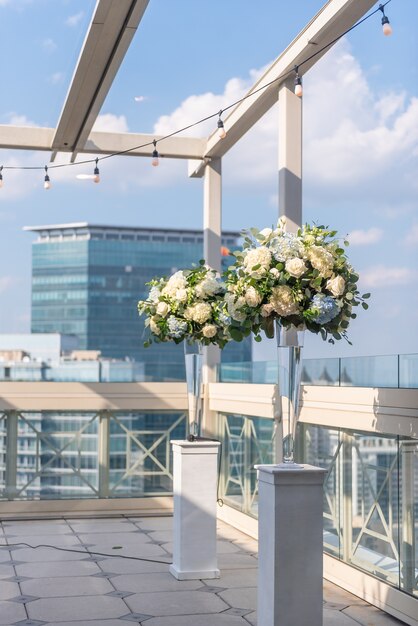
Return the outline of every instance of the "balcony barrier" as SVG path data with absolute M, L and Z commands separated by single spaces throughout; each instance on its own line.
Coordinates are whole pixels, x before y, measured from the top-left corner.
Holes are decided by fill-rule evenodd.
M 384 355 L 376 356 L 312 359 L 303 359 L 302 383 L 308 385 L 369 387 L 390 388 L 418 388 L 418 354 L 409 354 L 405 355 Z M 277 379 L 277 361 L 261 361 L 259 362 L 231 363 L 221 363 L 218 369 L 218 382 L 233 383 L 237 382 L 246 383 L 276 384 Z

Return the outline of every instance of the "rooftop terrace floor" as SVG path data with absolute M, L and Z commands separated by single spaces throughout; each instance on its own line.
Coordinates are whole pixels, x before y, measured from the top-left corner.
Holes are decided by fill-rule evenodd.
M 172 517 L 119 517 L 115 518 L 86 518 L 34 521 L 3 521 L 0 530 L 0 545 L 24 542 L 33 545 L 45 544 L 79 550 L 83 553 L 61 551 L 47 547 L 34 549 L 23 546 L 0 549 L 0 624 L 34 626 L 126 626 L 129 622 L 150 626 L 241 626 L 256 625 L 257 542 L 222 522 L 218 523 L 218 549 L 221 578 L 214 580 L 177 581 L 168 572 L 168 565 L 124 558 L 120 556 L 141 557 L 170 562 Z M 390 626 L 400 622 L 329 582 L 324 581 L 324 626 Z M 110 557 L 88 555 L 88 551 L 117 555 Z

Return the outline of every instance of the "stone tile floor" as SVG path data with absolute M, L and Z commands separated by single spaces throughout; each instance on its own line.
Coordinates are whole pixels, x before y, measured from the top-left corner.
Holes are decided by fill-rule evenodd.
M 23 546 L 0 547 L 0 625 L 15 626 L 126 626 L 129 622 L 149 626 L 241 626 L 256 625 L 257 542 L 220 521 L 218 531 L 218 549 L 221 578 L 216 580 L 178 581 L 171 576 L 165 563 L 154 563 L 152 559 L 170 562 L 172 518 L 168 517 L 119 517 L 94 519 L 68 519 L 37 521 L 3 521 L 0 526 L 0 544 L 27 543 L 33 546 L 44 544 L 81 551 L 69 552 L 47 547 L 32 548 Z M 390 626 L 400 622 L 324 580 L 324 626 Z M 122 556 L 147 558 L 151 561 L 120 558 Z M 88 551 L 103 553 L 110 556 L 93 556 Z

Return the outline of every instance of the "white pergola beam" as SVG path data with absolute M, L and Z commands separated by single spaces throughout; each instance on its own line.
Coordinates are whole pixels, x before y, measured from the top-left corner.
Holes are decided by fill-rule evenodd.
M 152 143 L 153 139 L 157 141 L 161 140 L 158 149 L 161 157 L 185 159 L 201 159 L 206 145 L 206 139 L 176 136 L 162 140 L 159 136 L 129 133 L 118 133 L 92 132 L 80 153 L 101 154 L 112 154 L 129 150 L 136 146 Z M 33 127 L 22 127 L 7 125 L 0 125 L 0 148 L 7 149 L 45 151 L 51 151 L 55 129 L 51 128 Z M 139 156 L 150 157 L 153 149 L 152 145 L 130 151 L 126 156 Z M 71 148 L 63 148 L 60 152 L 71 152 Z
M 98 0 L 88 32 L 83 45 L 52 143 L 54 154 L 62 150 L 73 151 L 73 161 L 78 151 L 83 149 L 92 128 L 148 4 L 148 0 Z
M 221 140 L 215 131 L 208 139 L 205 157 L 221 157 L 226 154 L 257 121 L 277 102 L 279 83 L 279 77 L 293 70 L 294 66 L 298 65 L 316 51 L 330 42 L 356 23 L 375 4 L 375 0 L 329 0 L 319 12 L 254 85 L 249 91 L 247 95 L 254 93 L 261 87 L 272 81 L 276 82 L 238 104 L 227 117 L 223 119 L 227 136 Z M 327 51 L 323 51 L 300 68 L 299 74 L 303 76 Z

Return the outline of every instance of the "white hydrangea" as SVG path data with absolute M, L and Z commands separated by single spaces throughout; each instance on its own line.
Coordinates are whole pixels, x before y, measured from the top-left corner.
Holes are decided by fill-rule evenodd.
M 271 253 L 269 249 L 264 246 L 260 246 L 260 247 L 249 250 L 246 255 L 244 259 L 244 271 L 251 276 L 257 279 L 262 278 L 267 272 L 270 266 L 271 262 Z M 257 266 L 261 266 L 255 270 L 252 268 Z
M 203 324 L 211 317 L 212 311 L 210 304 L 204 302 L 200 302 L 191 307 L 186 310 L 184 316 L 189 319 L 199 324 Z
M 174 297 L 179 302 L 183 303 L 187 301 L 188 297 L 187 289 L 183 288 L 179 288 L 181 289 L 177 289 L 177 290 Z
M 341 276 L 337 276 L 328 280 L 326 284 L 326 288 L 336 297 L 343 295 L 345 288 L 345 279 Z
M 187 280 L 182 271 L 178 271 L 170 277 L 165 287 L 163 288 L 162 293 L 167 295 L 170 297 L 175 298 L 177 290 L 184 289 L 187 287 Z
M 151 318 L 149 324 L 150 329 L 153 334 L 157 335 L 157 336 L 161 334 L 161 331 L 156 322 L 155 319 Z
M 269 317 L 272 313 L 274 309 L 272 304 L 268 303 L 261 306 L 261 316 L 267 318 L 265 317 Z
M 160 301 L 157 306 L 156 308 L 156 312 L 159 316 L 164 317 L 166 317 L 170 309 L 169 305 L 166 302 Z
M 205 298 L 213 295 L 219 292 L 222 288 L 222 287 L 215 277 L 211 276 L 207 276 L 203 281 L 196 285 L 195 290 L 197 297 L 201 298 Z
M 260 231 L 260 235 L 262 235 L 263 236 L 265 240 L 269 238 L 272 234 L 272 232 L 273 232 L 271 228 L 264 228 L 264 229 Z
M 215 336 L 217 332 L 217 327 L 213 324 L 207 324 L 202 328 L 202 333 L 205 338 L 211 338 Z
M 295 257 L 297 258 L 290 259 L 286 261 L 285 266 L 286 271 L 292 276 L 299 278 L 307 271 L 307 267 L 302 259 Z
M 254 308 L 258 306 L 260 303 L 262 299 L 261 295 L 258 292 L 253 286 L 250 286 L 246 291 L 244 297 L 245 297 L 245 301 L 247 305 Z
M 230 316 L 235 320 L 239 322 L 243 322 L 246 318 L 245 312 L 238 310 L 245 305 L 245 298 L 241 296 L 235 300 L 235 296 L 229 292 L 225 297 L 227 305 L 227 309 Z
M 152 286 L 148 297 L 148 300 L 154 303 L 158 302 L 160 297 L 161 293 L 160 289 L 156 286 Z
M 332 275 L 334 263 L 334 258 L 331 253 L 322 247 L 314 245 L 308 249 L 306 255 L 312 266 L 319 271 L 320 276 L 324 278 L 328 278 Z
M 299 309 L 298 305 L 295 301 L 291 288 L 286 285 L 281 285 L 272 289 L 272 294 L 270 299 L 270 303 L 277 314 L 285 317 L 287 316 L 294 315 L 299 313 Z

